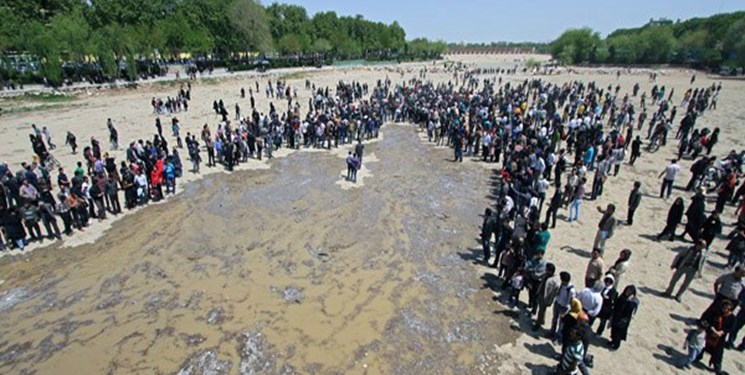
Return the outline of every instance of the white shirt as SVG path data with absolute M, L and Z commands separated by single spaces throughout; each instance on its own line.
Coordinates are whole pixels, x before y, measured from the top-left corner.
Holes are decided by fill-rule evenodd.
M 680 167 L 676 164 L 670 164 L 666 167 L 665 172 L 665 180 L 672 181 L 674 181 L 680 169 Z
M 514 202 L 510 196 L 506 196 L 505 199 L 505 204 L 502 209 L 500 213 L 500 217 L 503 219 L 507 217 L 507 216 L 514 206 Z
M 542 178 L 536 182 L 536 187 L 538 192 L 540 193 L 544 193 L 547 191 L 550 186 L 550 182 L 544 178 Z
M 134 180 L 138 187 L 140 187 L 144 188 L 148 186 L 148 184 L 146 176 L 144 174 L 140 174 L 135 176 Z
M 587 313 L 590 317 L 594 317 L 598 315 L 602 307 L 602 294 L 594 292 L 591 288 L 585 288 L 579 293 L 578 298 L 582 303 L 583 309 L 587 311 Z

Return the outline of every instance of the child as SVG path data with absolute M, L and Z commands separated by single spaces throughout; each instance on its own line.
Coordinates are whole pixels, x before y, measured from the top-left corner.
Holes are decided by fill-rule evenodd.
M 703 320 L 698 320 L 695 328 L 688 331 L 683 348 L 688 350 L 688 356 L 678 366 L 689 370 L 691 364 L 698 358 L 702 351 L 705 343 L 706 331 L 709 327 L 709 323 Z
M 519 295 L 521 290 L 523 289 L 525 280 L 524 279 L 523 270 L 518 270 L 510 280 L 510 285 L 511 289 L 510 296 L 508 302 L 513 306 L 519 305 Z
M 501 255 L 500 265 L 498 274 L 498 278 L 500 278 L 507 275 L 509 270 L 511 269 L 515 259 L 515 255 L 514 250 L 510 248 L 505 252 Z

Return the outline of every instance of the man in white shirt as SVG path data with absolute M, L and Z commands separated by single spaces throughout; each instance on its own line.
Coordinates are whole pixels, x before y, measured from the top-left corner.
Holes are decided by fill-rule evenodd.
M 667 167 L 662 171 L 658 177 L 662 177 L 664 176 L 660 192 L 660 198 L 662 198 L 667 190 L 666 198 L 669 198 L 671 194 L 674 181 L 680 169 L 679 165 L 677 163 L 677 159 L 673 159 Z
M 599 281 L 592 286 L 583 289 L 579 294 L 577 298 L 582 302 L 582 306 L 589 318 L 589 324 L 591 325 L 595 318 L 601 311 L 603 301 L 601 293 L 603 288 L 603 283 Z

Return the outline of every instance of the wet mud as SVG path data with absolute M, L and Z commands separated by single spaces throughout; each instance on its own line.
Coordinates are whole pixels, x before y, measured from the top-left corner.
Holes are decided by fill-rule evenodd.
M 214 175 L 184 186 L 185 192 L 164 204 L 151 206 L 119 221 L 98 242 L 72 249 L 53 247 L 32 253 L 28 258 L 3 258 L 0 269 L 5 281 L 0 300 L 0 373 L 111 374 L 203 374 L 490 373 L 499 366 L 496 346 L 514 341 L 517 335 L 505 316 L 493 313 L 496 304 L 473 262 L 480 248 L 477 237 L 491 173 L 483 168 L 449 162 L 450 153 L 421 144 L 412 126 L 387 125 L 384 139 L 365 148 L 379 160 L 362 166 L 371 172 L 362 188 L 343 190 L 336 184 L 343 160 L 326 153 L 295 153 L 272 162 L 271 169 Z

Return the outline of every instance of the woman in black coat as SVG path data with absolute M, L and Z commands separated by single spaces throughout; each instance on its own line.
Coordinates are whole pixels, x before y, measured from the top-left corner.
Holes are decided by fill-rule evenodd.
M 687 234 L 691 237 L 694 242 L 700 238 L 701 228 L 706 220 L 705 211 L 705 196 L 699 191 L 692 199 L 691 204 L 686 212 L 687 221 L 685 231 L 682 236 L 683 237 Z
M 606 327 L 607 322 L 611 319 L 613 313 L 615 301 L 618 297 L 618 293 L 615 287 L 615 280 L 612 274 L 605 274 L 604 281 L 605 286 L 601 294 L 603 300 L 601 310 L 596 317 L 600 319 L 600 323 L 597 329 L 596 334 L 601 337 Z
M 721 221 L 717 212 L 713 212 L 702 226 L 701 234 L 701 238 L 707 242 L 707 250 L 711 244 L 716 236 L 722 232 L 722 225 Z
M 683 198 L 679 197 L 674 201 L 668 213 L 667 219 L 666 226 L 660 234 L 658 234 L 657 239 L 659 242 L 663 237 L 667 236 L 671 242 L 674 238 L 676 229 L 682 220 L 683 215 L 684 211 L 684 203 Z
M 636 296 L 637 292 L 634 285 L 629 285 L 624 290 L 622 294 L 616 299 L 612 313 L 611 330 L 611 349 L 615 350 L 619 348 L 622 341 L 626 340 L 631 319 L 635 313 L 639 305 L 639 301 Z
M 3 208 L 0 212 L 0 224 L 5 230 L 8 240 L 14 244 L 18 248 L 22 250 L 25 246 L 26 233 L 19 213 L 14 209 L 7 209 Z

